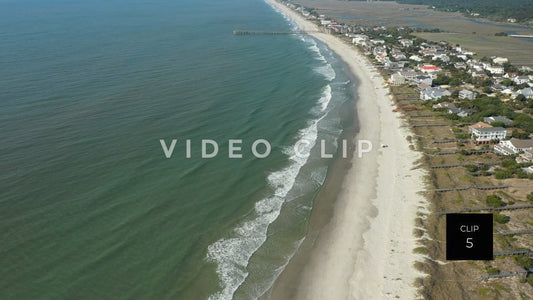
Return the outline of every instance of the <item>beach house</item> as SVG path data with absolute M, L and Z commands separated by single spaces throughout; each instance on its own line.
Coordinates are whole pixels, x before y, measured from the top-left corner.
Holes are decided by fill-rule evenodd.
M 439 87 L 431 88 L 433 87 L 428 87 L 420 92 L 420 99 L 424 101 L 433 100 L 437 100 L 443 97 L 444 96 L 450 96 L 451 94 L 449 91 L 443 88 Z
M 501 127 L 493 127 L 489 124 L 483 122 L 479 122 L 470 126 L 469 127 L 469 132 L 471 136 L 472 141 L 477 144 L 486 144 L 504 139 L 506 137 L 507 133 L 506 129 Z
M 517 154 L 523 152 L 527 150 L 533 150 L 533 140 L 531 139 L 522 140 L 514 138 L 509 139 L 511 140 L 505 140 L 501 141 L 496 145 L 494 147 L 495 152 L 504 155 L 510 155 Z

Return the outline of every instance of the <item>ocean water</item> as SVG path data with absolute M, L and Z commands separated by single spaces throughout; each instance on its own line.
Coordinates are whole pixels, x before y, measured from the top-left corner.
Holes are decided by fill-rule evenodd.
M 328 153 L 336 153 L 344 124 L 351 124 L 351 82 L 338 58 L 321 44 L 306 36 L 292 35 L 234 36 L 234 29 L 289 30 L 295 26 L 261 0 L 188 0 L 132 1 L 0 0 L 0 171 L 0 299 L 255 299 L 266 292 L 304 238 L 315 196 L 324 181 L 333 159 L 319 158 L 321 139 Z M 261 138 L 270 141 L 272 154 L 265 158 L 256 158 L 251 151 L 252 142 Z M 216 158 L 201 158 L 201 139 L 212 139 L 220 145 Z M 242 158 L 228 158 L 228 140 L 242 139 Z M 178 139 L 172 157 L 166 158 L 159 140 Z M 296 155 L 293 145 L 305 140 L 306 155 Z M 191 140 L 190 159 L 186 154 L 186 140 Z

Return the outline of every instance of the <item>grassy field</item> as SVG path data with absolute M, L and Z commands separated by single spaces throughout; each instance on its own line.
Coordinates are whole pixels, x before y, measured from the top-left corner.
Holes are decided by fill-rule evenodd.
M 329 0 L 298 0 L 294 2 L 317 9 L 318 13 L 334 17 L 338 21 L 348 24 L 372 26 L 378 25 L 393 26 L 411 26 L 423 28 L 438 28 L 446 33 L 420 33 L 419 36 L 433 41 L 439 41 L 444 40 L 454 44 L 459 44 L 478 53 L 483 56 L 490 56 L 494 55 L 508 57 L 513 64 L 533 66 L 533 57 L 531 53 L 533 42 L 518 38 L 493 36 L 495 33 L 507 31 L 516 34 L 533 35 L 533 27 L 471 19 L 465 17 L 458 13 L 451 13 L 436 11 L 421 5 L 405 5 L 390 1 L 370 2 Z

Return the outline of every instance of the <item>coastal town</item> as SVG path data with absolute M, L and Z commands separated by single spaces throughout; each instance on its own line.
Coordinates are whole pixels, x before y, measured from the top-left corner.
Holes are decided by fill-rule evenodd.
M 321 31 L 338 37 L 364 54 L 383 78 L 382 88 L 387 89 L 395 104 L 390 108 L 403 118 L 414 134 L 408 137 L 412 148 L 425 154 L 421 164 L 430 172 L 425 195 L 431 203 L 431 214 L 418 216 L 415 234 L 420 240 L 420 246 L 414 250 L 426 258 L 416 267 L 430 276 L 417 281 L 422 297 L 445 291 L 451 295 L 469 295 L 475 298 L 494 294 L 498 298 L 527 299 L 533 295 L 533 238 L 533 224 L 532 220 L 533 204 L 533 69 L 529 66 L 515 65 L 508 58 L 499 56 L 482 56 L 457 44 L 451 44 L 445 41 L 431 42 L 416 36 L 416 32 L 436 30 L 404 27 L 349 25 L 292 2 L 282 2 L 319 27 Z M 445 227 L 443 215 L 452 212 L 492 212 L 494 216 L 494 261 L 470 261 L 466 263 L 445 263 L 444 252 Z

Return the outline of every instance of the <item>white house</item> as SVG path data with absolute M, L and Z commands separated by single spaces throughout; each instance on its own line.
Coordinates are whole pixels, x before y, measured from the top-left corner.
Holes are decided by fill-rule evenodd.
M 528 83 L 529 81 L 529 77 L 527 76 L 518 76 L 513 79 L 513 80 L 515 83 L 519 85 L 524 83 Z
M 483 120 L 486 123 L 491 124 L 496 122 L 500 122 L 506 125 L 511 125 L 513 122 L 513 120 L 511 120 L 504 116 L 491 116 L 489 117 L 484 117 Z
M 532 88 L 528 88 L 530 87 L 515 91 L 511 97 L 514 99 L 519 95 L 521 94 L 525 96 L 526 99 L 533 99 L 533 92 Z
M 494 63 L 496 64 L 500 64 L 500 65 L 508 62 L 508 59 L 507 58 L 499 57 L 495 57 L 493 60 Z
M 499 75 L 504 74 L 504 68 L 501 66 L 489 66 L 485 68 L 488 71 L 492 74 L 494 74 Z
M 469 127 L 469 131 L 471 134 L 471 138 L 477 143 L 489 143 L 496 140 L 501 140 L 505 138 L 507 134 L 506 129 L 501 127 L 492 127 L 491 125 L 481 122 L 479 122 Z M 475 126 L 479 124 L 485 124 L 481 126 Z
M 396 86 L 398 85 L 405 84 L 406 80 L 405 79 L 402 75 L 398 73 L 395 73 L 391 75 L 390 82 L 391 84 Z
M 461 90 L 459 93 L 459 99 L 463 99 L 474 100 L 476 98 L 477 94 L 474 92 L 467 90 Z
M 451 94 L 449 91 L 440 87 L 432 88 L 433 87 L 428 87 L 420 92 L 420 99 L 424 101 L 433 100 L 437 100 L 443 97 L 444 96 L 450 96 Z
M 533 141 L 532 139 L 522 140 L 514 138 L 509 139 L 511 140 L 503 140 L 497 145 L 495 145 L 494 150 L 498 153 L 504 155 L 510 155 L 517 154 L 524 151 L 533 149 Z
M 409 57 L 409 59 L 415 61 L 419 62 L 422 61 L 422 57 L 421 59 L 420 57 L 416 55 L 413 55 Z
M 409 39 L 401 39 L 399 40 L 400 44 L 402 44 L 403 47 L 409 47 L 413 45 L 413 41 Z

